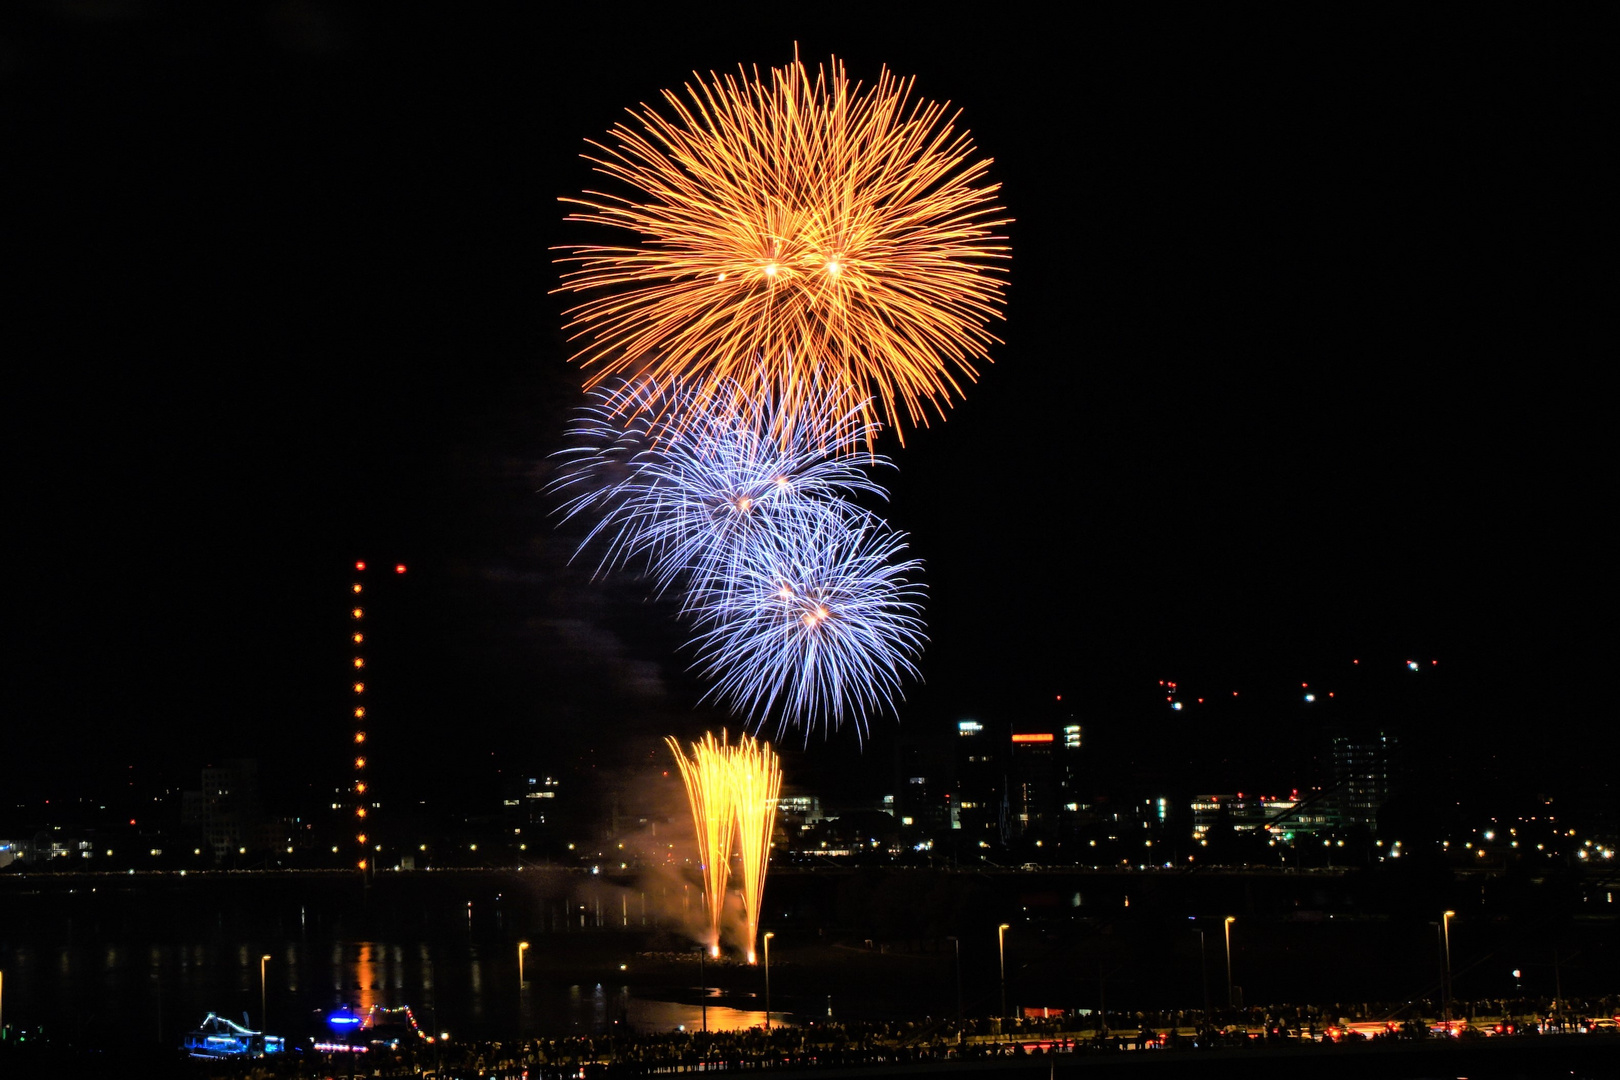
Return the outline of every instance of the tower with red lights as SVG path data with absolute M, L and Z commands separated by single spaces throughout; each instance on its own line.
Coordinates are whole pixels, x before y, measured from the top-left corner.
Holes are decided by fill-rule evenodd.
M 387 568 L 372 569 L 366 561 L 355 561 L 349 590 L 350 656 L 348 671 L 350 685 L 351 757 L 346 785 L 346 805 L 343 809 L 347 815 L 355 864 L 362 873 L 373 872 L 381 845 L 377 838 L 376 811 L 381 808 L 374 789 L 369 736 L 377 718 L 373 713 L 374 693 L 368 691 L 368 680 L 371 674 L 368 662 L 373 652 L 369 639 L 376 625 L 375 597 L 385 581 L 404 577 L 407 569 L 404 563 L 397 563 Z

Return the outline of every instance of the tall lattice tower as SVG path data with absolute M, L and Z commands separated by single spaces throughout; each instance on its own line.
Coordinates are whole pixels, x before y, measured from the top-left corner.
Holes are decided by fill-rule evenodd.
M 356 865 L 364 873 L 373 872 L 381 846 L 376 829 L 376 812 L 381 806 L 375 794 L 368 738 L 376 719 L 371 709 L 375 694 L 368 692 L 368 658 L 373 651 L 368 640 L 375 622 L 375 609 L 372 604 L 379 576 L 389 571 L 370 571 L 374 576 L 368 579 L 368 562 L 356 561 L 353 565 L 353 577 L 349 588 L 351 657 L 349 673 L 351 681 L 352 757 L 345 810 L 348 816 Z M 391 577 L 402 577 L 408 568 L 402 562 L 389 567 Z

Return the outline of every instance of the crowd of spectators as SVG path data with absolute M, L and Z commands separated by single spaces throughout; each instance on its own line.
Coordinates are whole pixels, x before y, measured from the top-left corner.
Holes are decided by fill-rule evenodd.
M 375 1045 L 362 1054 L 322 1053 L 295 1047 L 278 1059 L 197 1064 L 194 1075 L 249 1080 L 290 1080 L 295 1077 L 362 1077 L 527 1078 L 531 1080 L 600 1080 L 712 1072 L 732 1073 L 865 1065 L 892 1065 L 999 1057 L 1220 1050 L 1237 1046 L 1302 1045 L 1370 1039 L 1480 1038 L 1498 1035 L 1614 1032 L 1620 997 L 1592 1001 L 1502 1000 L 1459 1003 L 1449 1025 L 1439 1019 L 1437 1002 L 1375 1002 L 1158 1012 L 1094 1014 L 957 1021 L 951 1019 L 904 1022 L 827 1022 L 712 1032 L 681 1030 L 642 1034 L 621 1026 L 599 1034 L 499 1040 L 412 1041 L 393 1050 Z
M 1505 1024 L 1516 1034 L 1590 1031 L 1592 1018 L 1612 1018 L 1620 1008 L 1620 998 L 1589 1001 L 1501 1000 L 1459 1004 L 1457 1022 L 1447 1029 L 1434 1002 L 1371 1002 L 1313 1006 L 1290 1006 L 1108 1014 L 1106 1025 L 1094 1014 L 957 1022 L 953 1019 L 890 1023 L 831 1022 L 719 1032 L 685 1031 L 638 1033 L 625 1029 L 597 1034 L 515 1040 L 462 1041 L 402 1048 L 396 1052 L 376 1049 L 355 1062 L 358 1076 L 413 1076 L 429 1070 L 443 1077 L 526 1077 L 530 1080 L 597 1080 L 712 1072 L 727 1073 L 1060 1054 L 1102 1054 L 1215 1050 L 1237 1046 L 1298 1045 L 1367 1039 L 1478 1038 Z M 348 1063 L 340 1058 L 302 1060 L 295 1053 L 274 1067 L 219 1073 L 237 1077 L 346 1076 Z

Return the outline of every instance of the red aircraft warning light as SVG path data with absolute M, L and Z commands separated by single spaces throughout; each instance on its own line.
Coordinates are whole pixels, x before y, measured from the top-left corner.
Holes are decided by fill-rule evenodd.
M 406 572 L 406 568 L 405 564 L 401 563 L 395 565 L 394 569 L 395 573 L 401 575 Z
M 355 564 L 355 571 L 364 571 L 366 568 L 366 563 L 363 561 L 357 561 Z

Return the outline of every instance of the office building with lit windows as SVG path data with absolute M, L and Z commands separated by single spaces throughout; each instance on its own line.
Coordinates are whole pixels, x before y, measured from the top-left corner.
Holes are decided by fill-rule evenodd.
M 955 763 L 956 768 L 953 828 L 966 832 L 968 842 L 1003 843 L 1007 837 L 1006 764 L 1005 735 L 976 720 L 964 720 L 957 723 Z

